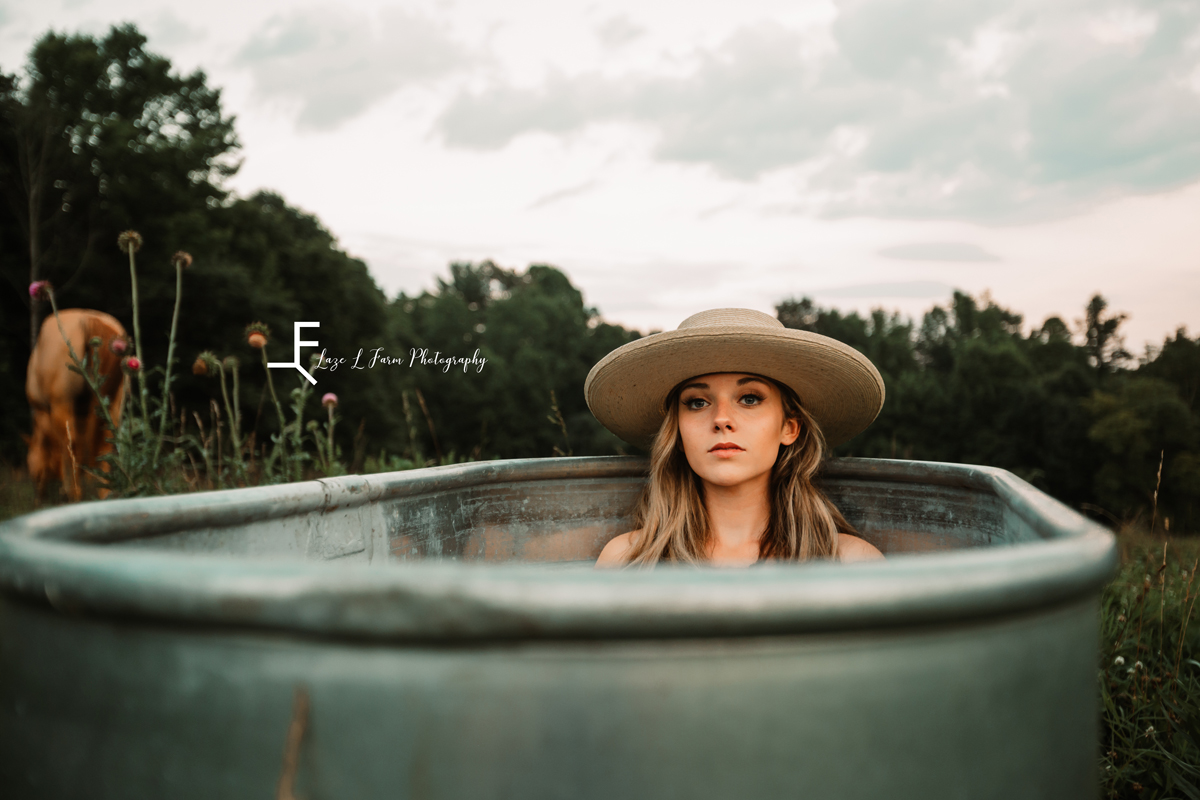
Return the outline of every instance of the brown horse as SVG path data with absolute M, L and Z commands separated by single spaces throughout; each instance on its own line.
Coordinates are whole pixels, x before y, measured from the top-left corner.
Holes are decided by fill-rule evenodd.
M 83 358 L 86 353 L 90 365 L 98 360 L 102 394 L 110 398 L 109 410 L 114 422 L 119 424 L 124 394 L 121 358 L 111 347 L 112 340 L 125 337 L 125 330 L 116 319 L 105 313 L 88 309 L 67 309 L 60 312 L 62 333 L 53 315 L 44 321 L 28 365 L 26 391 L 33 418 L 33 432 L 27 439 L 29 473 L 36 484 L 38 497 L 42 498 L 48 479 L 61 475 L 63 490 L 75 501 L 82 497 L 80 475 L 82 467 L 95 467 L 98 458 L 112 449 L 104 422 L 99 413 L 99 402 L 81 375 L 68 368 L 72 363 L 64 333 L 78 357 Z M 100 338 L 100 347 L 92 347 L 91 339 Z M 102 462 L 103 470 L 108 471 L 108 462 Z

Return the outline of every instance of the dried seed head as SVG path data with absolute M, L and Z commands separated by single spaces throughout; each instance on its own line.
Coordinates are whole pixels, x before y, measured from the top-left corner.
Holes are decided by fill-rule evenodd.
M 322 398 L 322 405 L 327 408 L 336 408 L 338 404 L 338 398 L 336 394 L 332 393 L 326 393 Z
M 1123 666 L 1125 663 L 1125 659 L 1121 656 L 1117 656 L 1114 660 L 1114 665 L 1119 666 Z
M 180 269 L 187 269 L 192 265 L 193 259 L 191 255 L 185 251 L 176 251 L 172 258 L 172 265 Z
M 226 369 L 231 370 L 238 368 L 240 363 L 236 357 L 231 355 L 224 358 L 223 364 Z
M 270 334 L 270 330 L 268 326 L 261 322 L 254 322 L 246 327 L 245 332 L 248 344 L 255 349 L 262 349 L 269 342 Z
M 47 280 L 33 281 L 29 286 L 29 294 L 32 299 L 39 300 L 48 300 L 52 291 L 51 283 Z
M 193 374 L 200 375 L 208 375 L 218 373 L 220 368 L 219 364 L 214 354 L 210 351 L 203 351 L 197 357 L 193 365 Z
M 127 230 L 118 235 L 118 245 L 120 250 L 124 253 L 136 252 L 141 249 L 143 242 L 143 237 L 137 232 L 133 230 Z

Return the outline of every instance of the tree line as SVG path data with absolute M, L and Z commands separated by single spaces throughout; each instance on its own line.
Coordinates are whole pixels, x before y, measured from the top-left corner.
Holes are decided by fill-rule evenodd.
M 170 390 L 178 407 L 204 410 L 216 396 L 212 379 L 185 368 L 201 350 L 252 359 L 243 334 L 247 323 L 260 320 L 271 329 L 270 360 L 291 361 L 293 321 L 320 320 L 320 330 L 304 332 L 336 360 L 318 374 L 320 389 L 340 396 L 338 443 L 356 469 L 369 458 L 488 459 L 634 452 L 601 427 L 588 412 L 581 388 L 589 368 L 610 350 L 643 334 L 605 322 L 563 272 L 547 264 L 512 270 L 490 262 L 456 263 L 427 291 L 388 299 L 362 261 L 345 253 L 319 221 L 269 191 L 239 198 L 225 187 L 239 165 L 235 125 L 202 72 L 176 75 L 168 60 L 147 50 L 145 37 L 128 24 L 99 37 L 49 33 L 36 42 L 22 76 L 0 72 L 0 275 L 0 459 L 21 463 L 30 419 L 22 388 L 33 335 L 48 310 L 26 291 L 32 281 L 51 280 L 61 305 L 107 310 L 129 327 L 132 312 L 127 260 L 115 244 L 118 232 L 137 228 L 146 243 L 139 254 L 140 310 L 148 367 L 163 366 L 175 287 L 171 253 L 184 249 L 195 258 L 185 276 L 184 305 L 176 346 L 184 368 Z M 1136 360 L 1121 345 L 1122 314 L 1112 313 L 1099 295 L 1088 304 L 1080 331 L 1055 316 L 1027 332 L 1021 316 L 988 300 L 957 292 L 948 304 L 932 308 L 918 322 L 879 310 L 865 316 L 821 307 L 804 297 L 781 300 L 776 315 L 788 327 L 813 331 L 847 342 L 871 358 L 885 379 L 888 400 L 877 422 L 836 454 L 990 464 L 1011 470 L 1064 501 L 1106 521 L 1131 519 L 1193 531 L 1200 523 L 1200 342 L 1181 330 Z M 261 382 L 246 381 L 235 401 L 259 437 L 278 432 Z
M 884 377 L 888 398 L 878 420 L 864 433 L 839 449 L 839 454 L 984 464 L 1005 468 L 1058 498 L 1109 522 L 1141 516 L 1144 523 L 1194 530 L 1200 522 L 1200 340 L 1189 338 L 1183 328 L 1136 360 L 1123 348 L 1119 329 L 1125 315 L 1110 313 L 1102 295 L 1089 300 L 1078 336 L 1056 315 L 1024 334 L 1021 315 L 986 300 L 955 291 L 952 300 L 925 313 L 920 324 L 879 310 L 866 317 L 817 307 L 807 298 L 779 303 L 777 315 L 786 326 L 821 333 L 846 342 L 872 359 Z

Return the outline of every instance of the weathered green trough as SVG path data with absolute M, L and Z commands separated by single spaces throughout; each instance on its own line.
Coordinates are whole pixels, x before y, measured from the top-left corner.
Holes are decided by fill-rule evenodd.
M 745 570 L 661 567 L 652 571 L 593 571 L 589 565 L 608 538 L 624 530 L 646 465 L 635 459 L 579 458 L 482 463 L 253 489 L 67 506 L 0 524 L 0 784 L 5 798 L 274 798 L 456 798 L 1089 798 L 1097 793 L 1097 595 L 1117 564 L 1113 536 L 1004 471 L 978 466 L 846 459 L 829 464 L 824 485 L 852 523 L 890 557 L 881 563 L 768 565 Z

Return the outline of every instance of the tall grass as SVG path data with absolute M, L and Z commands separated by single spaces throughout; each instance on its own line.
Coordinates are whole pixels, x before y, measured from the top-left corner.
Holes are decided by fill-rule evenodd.
M 1182 798 L 1200 799 L 1200 659 L 1200 628 L 1195 607 L 1200 588 L 1200 539 L 1155 537 L 1131 527 L 1117 533 L 1123 561 L 1119 574 L 1103 591 L 1101 610 L 1101 636 L 1098 678 L 1102 709 L 1100 771 L 1103 798 L 1139 798 L 1143 800 Z

